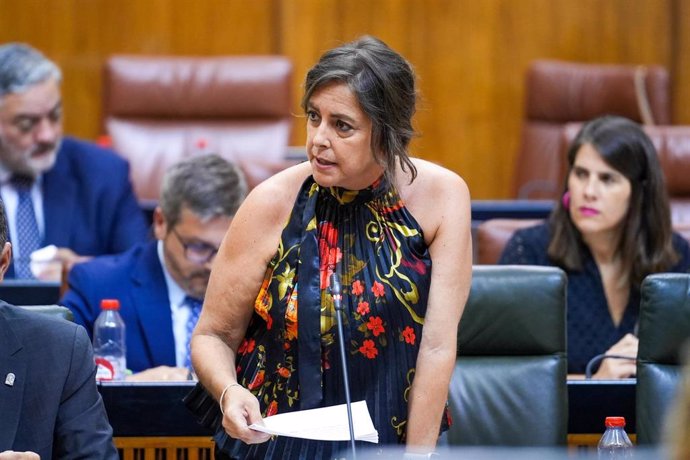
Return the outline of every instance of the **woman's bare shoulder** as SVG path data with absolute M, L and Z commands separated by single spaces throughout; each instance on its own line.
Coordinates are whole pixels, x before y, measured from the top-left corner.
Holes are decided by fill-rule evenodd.
M 399 181 L 398 188 L 405 205 L 421 226 L 429 243 L 431 241 L 439 228 L 445 222 L 452 222 L 456 223 L 465 219 L 469 215 L 470 203 L 470 197 L 468 188 L 464 180 L 455 172 L 429 161 L 413 158 L 413 163 L 417 169 L 417 177 L 411 184 L 404 174 L 397 174 L 403 179 Z
M 461 198 L 465 198 L 469 199 L 469 192 L 465 181 L 456 173 L 446 168 L 434 163 L 422 159 L 412 158 L 413 163 L 417 169 L 417 178 L 410 184 L 409 179 L 401 181 L 402 183 L 399 187 L 406 191 L 402 194 L 407 195 L 406 202 L 421 201 L 428 205 L 430 199 L 438 199 L 442 196 L 449 196 L 454 199 Z M 406 177 L 403 174 L 398 177 Z
M 269 260 L 275 250 L 282 231 L 291 213 L 293 204 L 302 184 L 312 171 L 309 165 L 300 164 L 287 169 L 267 179 L 255 187 L 246 198 L 232 220 L 228 234 L 227 241 L 229 260 L 239 260 L 244 264 L 255 260 L 262 264 Z
M 311 166 L 307 163 L 301 163 L 284 170 L 272 176 L 256 186 L 249 194 L 243 204 L 243 207 L 247 206 L 252 213 L 260 211 L 262 215 L 270 219 L 278 219 L 279 223 L 284 223 L 280 216 L 287 218 L 299 191 L 304 181 L 311 173 Z

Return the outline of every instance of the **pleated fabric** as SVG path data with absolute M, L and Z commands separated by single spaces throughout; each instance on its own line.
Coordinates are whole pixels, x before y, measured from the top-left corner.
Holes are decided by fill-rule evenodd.
M 283 233 L 276 253 L 268 267 L 245 338 L 237 352 L 238 381 L 258 397 L 263 416 L 345 403 L 345 396 L 337 333 L 336 313 L 330 289 L 330 274 L 335 273 L 342 286 L 343 325 L 352 401 L 366 400 L 373 422 L 379 433 L 380 444 L 404 444 L 407 418 L 407 399 L 414 375 L 430 285 L 431 262 L 421 229 L 404 205 L 394 187 L 383 177 L 366 189 L 358 191 L 321 187 L 310 177 L 303 184 Z M 312 441 L 276 436 L 267 443 L 249 446 L 228 437 L 220 427 L 215 438 L 219 448 L 231 458 L 335 459 L 350 443 Z M 187 397 L 187 404 L 205 420 L 218 424 L 220 416 L 201 388 Z M 442 429 L 448 428 L 445 416 Z

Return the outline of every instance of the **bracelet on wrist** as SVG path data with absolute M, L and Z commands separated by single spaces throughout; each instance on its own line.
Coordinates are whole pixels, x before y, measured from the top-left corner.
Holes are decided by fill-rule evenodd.
M 228 389 L 234 386 L 240 386 L 242 385 L 236 382 L 235 383 L 231 383 L 225 386 L 221 393 L 221 394 L 218 401 L 221 413 L 224 415 L 223 402 L 226 393 Z

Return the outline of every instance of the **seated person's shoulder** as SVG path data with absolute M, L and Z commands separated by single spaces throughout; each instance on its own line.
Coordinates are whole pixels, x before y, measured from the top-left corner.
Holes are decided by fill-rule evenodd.
M 13 326 L 21 330 L 21 336 L 31 338 L 31 343 L 40 343 L 40 346 L 60 347 L 65 344 L 72 345 L 72 342 L 63 340 L 67 336 L 74 336 L 78 327 L 75 323 L 51 314 L 35 312 L 31 310 L 31 307 L 21 307 L 12 305 L 2 302 L 0 306 L 3 310 L 6 318 Z
M 502 252 L 499 262 L 501 264 L 520 264 L 551 265 L 548 255 L 548 248 L 550 241 L 550 231 L 547 223 L 541 223 L 515 230 Z
M 513 235 L 514 238 L 518 238 L 527 241 L 532 241 L 544 244 L 548 244 L 550 237 L 549 223 L 543 222 L 521 228 L 516 229 Z
M 119 169 L 128 167 L 128 161 L 124 158 L 113 151 L 93 143 L 82 140 L 72 137 L 67 136 L 62 139 L 62 143 L 60 149 L 60 155 L 64 157 L 63 161 L 67 161 L 71 167 L 81 169 L 87 172 L 87 168 L 94 168 L 107 171 L 111 168 Z M 109 173 L 114 173 L 111 169 Z
M 75 264 L 70 271 L 70 274 L 75 273 L 88 273 L 111 274 L 115 272 L 123 270 L 127 271 L 131 270 L 130 264 L 138 259 L 145 251 L 152 251 L 152 255 L 156 250 L 156 241 L 148 241 L 150 242 L 140 243 L 123 252 L 117 254 L 113 254 L 96 256 L 85 261 Z

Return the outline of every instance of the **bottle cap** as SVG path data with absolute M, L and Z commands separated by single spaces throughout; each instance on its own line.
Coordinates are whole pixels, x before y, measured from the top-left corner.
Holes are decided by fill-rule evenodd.
M 201 150 L 205 150 L 208 146 L 208 141 L 204 138 L 200 138 L 196 140 L 196 145 L 197 149 Z
M 614 417 L 606 417 L 605 422 L 605 426 L 608 427 L 625 427 L 625 417 L 616 416 Z
M 118 310 L 120 307 L 119 300 L 115 299 L 103 299 L 101 302 L 101 309 L 106 310 Z

